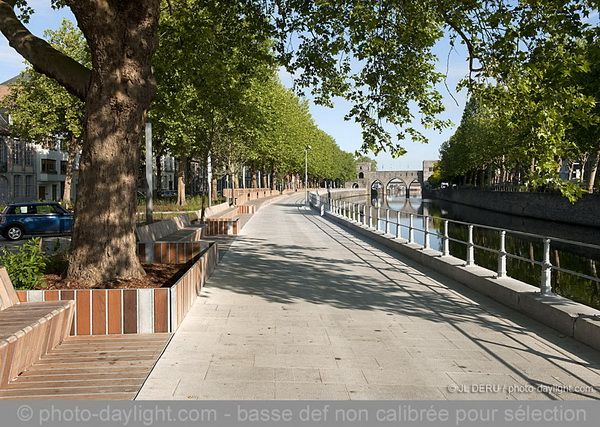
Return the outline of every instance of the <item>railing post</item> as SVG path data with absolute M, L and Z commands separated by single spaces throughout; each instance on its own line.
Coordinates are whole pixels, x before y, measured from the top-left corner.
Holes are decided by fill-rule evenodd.
M 385 232 L 386 234 L 390 234 L 390 212 L 389 208 L 387 209 L 386 210 L 386 223 Z
M 397 215 L 396 220 L 397 220 L 396 229 L 396 238 L 399 238 L 401 233 L 400 232 L 400 225 L 401 215 L 400 211 L 397 211 Z
M 415 242 L 414 241 L 414 214 L 410 213 L 409 216 L 409 243 Z
M 506 267 L 507 254 L 506 249 L 506 231 L 501 230 L 499 234 L 500 236 L 500 240 L 498 256 L 498 278 L 506 277 L 507 274 Z
M 379 226 L 379 222 L 381 217 L 381 208 L 379 207 L 378 206 L 377 211 L 376 229 L 378 231 L 380 230 Z
M 355 218 L 354 218 L 356 222 L 359 222 L 360 217 L 359 214 L 359 206 L 360 205 L 356 204 L 354 206 L 354 213 Z
M 466 266 L 470 266 L 474 265 L 474 253 L 473 232 L 473 228 L 474 228 L 472 224 L 468 224 L 468 234 L 467 251 L 467 255 Z
M 449 249 L 449 222 L 448 220 L 444 220 L 444 226 L 443 247 L 443 256 L 447 256 L 450 254 Z
M 372 206 L 369 205 L 368 212 L 368 225 L 369 229 L 371 227 L 372 217 Z
M 430 237 L 428 229 L 429 229 L 429 216 L 424 216 L 424 249 L 428 249 L 430 246 Z
M 544 244 L 544 257 L 542 266 L 541 289 L 541 295 L 551 295 L 551 283 L 552 265 L 550 261 L 550 249 L 551 239 L 545 238 L 543 242 Z

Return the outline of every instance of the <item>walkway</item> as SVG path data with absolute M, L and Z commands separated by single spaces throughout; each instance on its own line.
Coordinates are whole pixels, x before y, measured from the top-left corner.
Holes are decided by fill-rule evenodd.
M 471 291 L 423 267 L 401 259 L 386 249 L 370 243 L 301 206 L 301 196 L 293 195 L 261 209 L 246 225 L 223 259 L 162 356 L 139 394 L 138 399 L 573 399 L 600 399 L 600 353 Z

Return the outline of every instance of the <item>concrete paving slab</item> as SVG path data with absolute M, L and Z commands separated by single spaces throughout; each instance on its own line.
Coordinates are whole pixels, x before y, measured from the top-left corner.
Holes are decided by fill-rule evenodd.
M 597 388 L 600 384 L 600 353 L 467 288 L 350 231 L 301 206 L 301 197 L 291 196 L 264 207 L 251 218 L 228 250 L 148 379 L 139 397 L 146 399 L 455 399 L 600 399 Z M 511 392 L 493 393 L 470 392 L 473 386 L 514 388 Z M 538 391 L 537 385 L 571 386 L 571 391 Z M 457 392 L 453 387 L 466 386 L 465 392 Z M 515 388 L 536 384 L 536 388 Z

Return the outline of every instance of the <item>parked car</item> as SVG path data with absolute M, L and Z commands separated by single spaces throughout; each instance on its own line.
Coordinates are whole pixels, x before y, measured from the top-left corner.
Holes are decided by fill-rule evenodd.
M 41 234 L 56 234 L 71 233 L 73 222 L 73 214 L 65 209 L 59 203 L 45 202 L 38 203 L 28 203 L 8 204 L 0 216 L 0 234 L 8 240 L 20 240 L 24 235 Z
M 161 190 L 160 194 L 162 198 L 163 197 L 172 197 L 177 196 L 177 191 L 173 190 Z

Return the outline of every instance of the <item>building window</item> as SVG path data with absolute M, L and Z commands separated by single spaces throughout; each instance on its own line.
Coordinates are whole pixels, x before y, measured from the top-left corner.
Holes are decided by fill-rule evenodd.
M 361 172 L 358 174 L 358 178 L 360 179 L 364 179 L 364 174 L 365 173 Z
M 13 163 L 15 165 L 22 165 L 23 159 L 23 144 L 21 144 L 19 140 L 15 139 L 13 139 L 13 145 L 12 149 Z
M 56 166 L 56 161 L 51 159 L 42 159 L 41 161 L 41 165 L 42 173 L 55 174 L 57 173 Z
M 34 152 L 33 148 L 31 144 L 26 144 L 24 148 L 25 150 L 25 165 L 28 166 L 33 166 L 34 156 Z
M 67 173 L 67 168 L 68 162 L 66 161 L 61 161 L 60 164 L 60 172 L 62 175 L 66 175 Z
M 25 178 L 25 197 L 29 198 L 33 197 L 33 193 L 34 189 L 33 184 L 33 175 L 26 175 Z
M 14 198 L 17 199 L 22 197 L 22 176 L 20 175 L 15 175 L 14 178 Z

